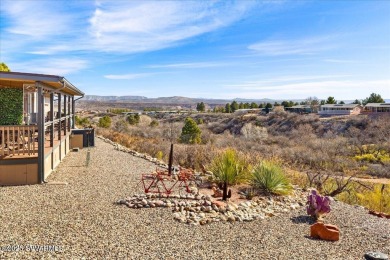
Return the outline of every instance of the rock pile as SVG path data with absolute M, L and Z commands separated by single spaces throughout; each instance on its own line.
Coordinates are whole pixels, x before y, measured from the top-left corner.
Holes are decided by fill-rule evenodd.
M 147 208 L 164 207 L 172 209 L 174 219 L 181 223 L 186 223 L 192 225 L 202 225 L 213 222 L 219 222 L 252 221 L 256 219 L 262 219 L 275 216 L 295 210 L 299 209 L 305 205 L 305 194 L 300 190 L 296 190 L 292 196 L 278 197 L 260 197 L 250 201 L 244 201 L 238 204 L 230 202 L 225 202 L 214 200 L 208 195 L 194 195 L 190 194 L 186 195 L 164 195 L 160 196 L 155 194 L 137 194 L 128 198 L 120 200 L 116 203 L 125 205 L 131 208 Z

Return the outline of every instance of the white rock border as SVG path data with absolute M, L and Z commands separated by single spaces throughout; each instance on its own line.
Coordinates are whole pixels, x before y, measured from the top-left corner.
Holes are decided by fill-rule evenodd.
M 115 150 L 121 151 L 127 153 L 128 153 L 136 157 L 142 158 L 148 161 L 153 163 L 162 168 L 168 169 L 168 165 L 164 162 L 157 159 L 147 154 L 143 154 L 136 151 L 130 149 L 124 146 L 112 141 L 109 139 L 99 135 L 95 136 L 105 142 L 110 144 L 114 146 Z
M 258 219 L 263 219 L 275 216 L 295 210 L 299 209 L 305 205 L 305 196 L 303 192 L 299 192 L 298 196 L 293 197 L 289 196 L 285 197 L 271 197 L 267 198 L 261 197 L 254 201 L 246 201 L 236 204 L 231 202 L 213 201 L 209 195 L 181 195 L 136 194 L 131 197 L 117 201 L 116 203 L 134 209 L 163 207 L 172 209 L 174 219 L 181 223 L 185 223 L 191 225 L 204 225 L 213 222 L 236 222 L 252 221 Z

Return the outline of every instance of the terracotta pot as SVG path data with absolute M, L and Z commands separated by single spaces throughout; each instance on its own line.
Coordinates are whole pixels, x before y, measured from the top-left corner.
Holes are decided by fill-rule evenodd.
M 338 241 L 339 239 L 339 229 L 336 225 L 325 224 L 321 222 L 317 222 L 310 227 L 310 236 L 314 238 L 318 238 L 323 240 L 332 241 Z

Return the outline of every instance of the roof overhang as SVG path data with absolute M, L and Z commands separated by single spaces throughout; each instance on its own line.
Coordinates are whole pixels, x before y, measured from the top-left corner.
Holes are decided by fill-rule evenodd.
M 332 108 L 350 108 L 352 109 L 356 107 L 361 107 L 361 105 L 357 104 L 324 104 L 326 105 L 321 105 L 321 107 Z
M 369 103 L 364 106 L 366 107 L 379 107 L 377 108 L 382 107 L 390 107 L 390 103 Z
M 55 90 L 59 90 L 64 93 L 69 94 L 73 96 L 84 96 L 85 94 L 68 81 L 68 80 L 61 76 L 41 74 L 26 73 L 18 72 L 0 72 L 0 85 L 8 87 L 23 88 L 24 84 L 34 84 L 40 82 L 47 86 L 55 91 Z

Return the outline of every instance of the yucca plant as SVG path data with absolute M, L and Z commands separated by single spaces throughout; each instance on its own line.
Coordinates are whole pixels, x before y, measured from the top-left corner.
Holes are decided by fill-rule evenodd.
M 283 170 L 279 165 L 272 162 L 267 161 L 263 161 L 256 166 L 252 173 L 252 177 L 251 181 L 253 186 L 261 192 L 265 194 L 272 194 L 281 195 L 288 194 L 292 190 L 292 186 L 289 180 L 285 174 L 284 174 Z
M 233 185 L 247 181 L 248 171 L 248 165 L 242 157 L 233 149 L 227 149 L 213 160 L 211 164 L 211 170 L 213 173 L 214 178 L 218 183 L 223 184 L 223 200 L 227 199 L 227 185 Z

